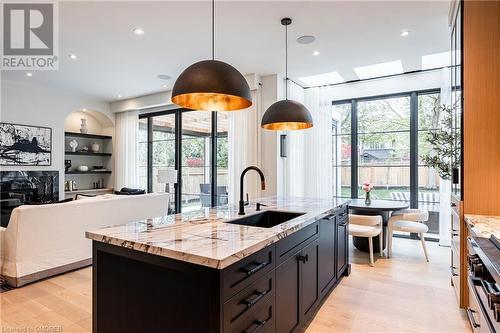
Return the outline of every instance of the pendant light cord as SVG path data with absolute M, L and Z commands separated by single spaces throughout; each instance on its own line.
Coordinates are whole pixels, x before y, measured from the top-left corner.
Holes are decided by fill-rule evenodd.
M 285 68 L 285 99 L 288 100 L 288 25 L 285 25 Z
M 212 60 L 215 60 L 215 0 L 212 0 Z

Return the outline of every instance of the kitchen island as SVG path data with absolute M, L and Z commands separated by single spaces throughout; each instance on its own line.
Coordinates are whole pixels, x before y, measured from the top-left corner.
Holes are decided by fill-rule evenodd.
M 238 216 L 236 207 L 226 206 L 134 222 L 87 232 L 86 237 L 93 240 L 93 333 L 160 332 L 296 332 L 304 330 L 323 300 L 338 283 L 343 275 L 349 275 L 347 206 L 343 200 L 323 200 L 298 198 L 282 199 L 272 197 L 257 201 L 266 205 L 262 212 L 257 212 L 254 204 L 248 205 L 246 216 Z M 289 213 L 291 219 L 273 226 L 273 218 L 282 218 Z M 268 214 L 267 227 L 261 223 Z M 260 221 L 254 227 L 251 221 Z

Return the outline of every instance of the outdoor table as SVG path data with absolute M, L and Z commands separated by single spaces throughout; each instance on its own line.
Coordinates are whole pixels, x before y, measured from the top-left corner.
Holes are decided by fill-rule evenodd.
M 364 199 L 352 199 L 348 205 L 351 214 L 366 215 L 378 215 L 382 216 L 383 222 L 383 231 L 384 235 L 383 240 L 383 249 L 386 249 L 386 241 L 387 225 L 390 213 L 391 212 L 409 208 L 409 204 L 404 202 L 387 200 L 372 200 L 371 204 L 367 205 Z M 365 252 L 369 252 L 368 238 L 364 237 L 353 237 L 353 244 L 358 249 Z M 373 250 L 375 254 L 379 251 L 379 237 L 373 237 Z

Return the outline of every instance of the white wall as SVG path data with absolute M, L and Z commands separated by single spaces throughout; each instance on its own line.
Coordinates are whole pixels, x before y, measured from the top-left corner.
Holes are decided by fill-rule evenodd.
M 52 166 L 0 166 L 0 170 L 55 170 L 59 171 L 59 185 L 60 199 L 64 199 L 64 137 L 65 119 L 71 113 L 85 108 L 103 112 L 114 122 L 114 115 L 109 110 L 109 104 L 104 102 L 100 102 L 79 94 L 36 84 L 32 82 L 27 82 L 29 78 L 18 81 L 2 79 L 1 84 L 0 121 L 28 125 L 43 126 L 52 128 Z
M 275 195 L 279 193 L 279 188 L 283 186 L 282 181 L 278 179 L 278 175 L 282 167 L 281 159 L 279 156 L 279 132 L 262 129 L 261 132 L 261 165 L 266 178 L 266 184 L 267 188 L 266 195 Z M 279 100 L 281 97 L 283 89 L 283 77 L 275 74 L 261 77 L 262 88 L 262 109 L 259 119 L 261 119 L 266 110 L 275 102 Z

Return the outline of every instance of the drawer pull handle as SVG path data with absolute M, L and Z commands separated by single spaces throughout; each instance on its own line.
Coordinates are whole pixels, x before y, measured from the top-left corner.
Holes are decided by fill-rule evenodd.
M 475 311 L 469 308 L 467 310 L 467 314 L 469 318 L 469 320 L 474 328 L 477 328 L 481 326 L 475 322 L 475 317 L 474 319 L 473 313 L 475 313 Z
M 341 226 L 346 226 L 348 222 L 349 221 L 345 220 L 341 222 L 340 221 L 338 225 Z
M 257 291 L 253 293 L 257 296 L 251 300 L 243 300 L 243 304 L 244 302 L 247 306 L 247 308 L 251 308 L 253 306 L 263 298 L 268 292 L 267 291 L 259 292 Z
M 306 256 L 302 255 L 298 255 L 296 258 L 296 260 L 301 261 L 304 263 L 308 261 L 308 254 L 304 255 Z
M 259 321 L 260 320 L 256 320 L 252 323 L 252 327 L 254 325 L 259 325 L 256 328 L 251 331 L 248 329 L 244 331 L 246 332 L 255 333 L 259 331 L 267 322 L 267 320 Z
M 250 276 L 256 273 L 262 269 L 269 264 L 267 263 L 269 262 L 257 263 L 259 262 L 252 264 L 255 266 L 251 268 L 244 268 L 243 271 L 248 275 L 246 276 Z
M 452 232 L 452 237 L 458 237 L 459 235 L 459 233 Z

